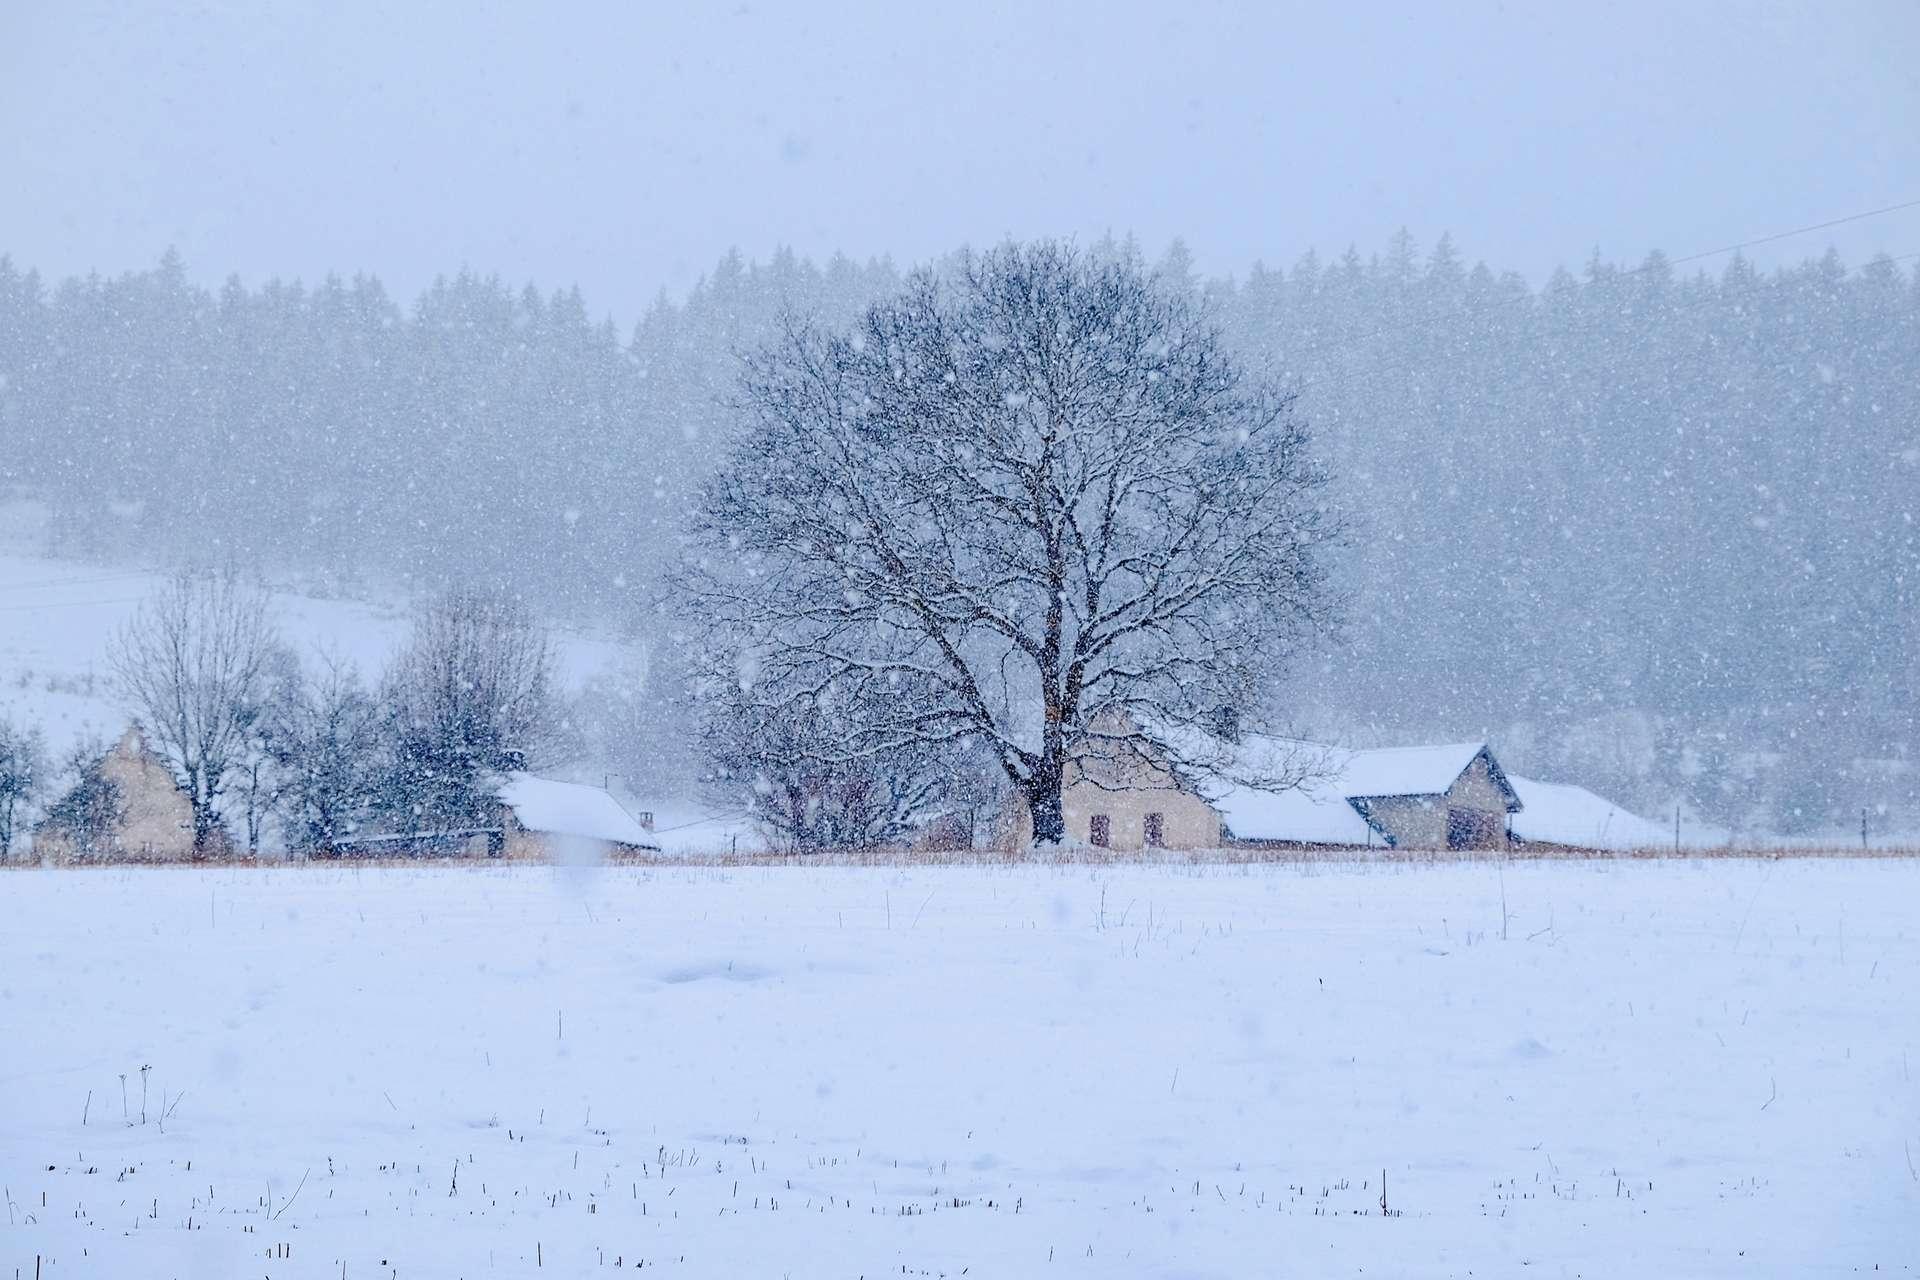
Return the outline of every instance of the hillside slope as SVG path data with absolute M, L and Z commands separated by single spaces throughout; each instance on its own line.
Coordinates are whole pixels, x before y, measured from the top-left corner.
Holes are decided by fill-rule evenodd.
M 128 711 L 112 690 L 106 655 L 113 635 L 164 580 L 162 573 L 120 569 L 31 555 L 0 553 L 0 712 L 23 724 L 40 724 L 56 757 L 89 735 L 114 736 L 127 724 Z M 376 679 L 409 630 L 405 604 L 318 598 L 276 591 L 272 610 L 283 637 L 307 658 L 329 653 L 351 660 L 370 681 Z M 621 656 L 624 647 L 616 642 L 563 632 L 555 634 L 564 686 L 574 691 Z

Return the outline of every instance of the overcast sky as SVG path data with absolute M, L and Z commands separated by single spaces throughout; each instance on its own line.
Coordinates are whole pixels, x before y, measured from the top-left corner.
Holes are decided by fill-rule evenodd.
M 784 244 L 808 254 L 892 255 L 901 262 L 1009 235 L 1134 233 L 1151 249 L 1183 236 L 1208 273 L 1293 261 L 1304 250 L 1374 249 L 1403 224 L 1425 245 L 1446 229 L 1470 256 L 1540 275 L 1593 250 L 1635 261 L 1655 245 L 1678 255 L 1920 197 L 1920 2 L 1736 3 L 1661 0 L 1533 4 L 956 4 L 937 14 L 901 4 L 159 4 L 0 0 L 0 252 L 49 274 L 146 266 L 174 244 L 202 280 L 374 270 L 403 296 L 462 264 L 549 286 L 580 283 L 594 308 L 630 320 L 659 289 L 684 290 L 731 246 L 757 258 Z M 1873 251 L 1920 254 L 1920 208 L 1760 250 L 1766 262 L 1838 246 L 1855 263 Z

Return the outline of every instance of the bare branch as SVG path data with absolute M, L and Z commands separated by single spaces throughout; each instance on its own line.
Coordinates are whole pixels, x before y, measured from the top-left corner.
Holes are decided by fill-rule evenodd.
M 792 324 L 780 342 L 748 358 L 735 451 L 705 491 L 679 598 L 705 639 L 708 687 L 722 706 L 764 714 L 831 696 L 850 709 L 839 743 L 805 750 L 847 758 L 969 740 L 981 745 L 1036 808 L 1056 810 L 1067 762 L 1124 732 L 1128 748 L 1183 766 L 1182 729 L 1204 723 L 1223 705 L 1258 711 L 1306 635 L 1333 622 L 1320 554 L 1341 530 L 1320 499 L 1325 480 L 1286 393 L 1247 384 L 1193 299 L 1162 286 L 1131 256 L 1042 243 L 965 256 L 948 276 L 922 273 L 843 337 Z

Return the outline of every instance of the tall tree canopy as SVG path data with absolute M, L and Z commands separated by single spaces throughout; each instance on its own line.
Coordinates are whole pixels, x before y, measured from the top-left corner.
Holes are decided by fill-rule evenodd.
M 807 750 L 853 758 L 965 742 L 982 743 L 1029 805 L 1037 843 L 1062 839 L 1060 795 L 1067 762 L 1088 754 L 1137 753 L 1189 765 L 1196 736 L 1180 732 L 1229 708 L 1261 707 L 1302 640 L 1330 618 L 1320 553 L 1335 534 L 1307 433 L 1284 393 L 1246 377 L 1189 291 L 1161 283 L 1131 254 L 1043 242 L 959 257 L 947 272 L 921 272 L 843 335 L 799 323 L 749 360 L 733 451 L 706 488 L 694 529 L 702 553 L 683 578 L 688 607 L 710 631 L 713 687 L 745 708 L 767 711 L 831 699 L 846 726 L 844 741 L 812 743 Z

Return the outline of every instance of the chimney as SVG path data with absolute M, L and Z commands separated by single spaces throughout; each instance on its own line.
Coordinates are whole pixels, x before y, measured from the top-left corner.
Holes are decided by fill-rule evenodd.
M 1240 717 L 1237 707 L 1230 705 L 1222 705 L 1214 712 L 1214 731 L 1216 736 L 1230 744 L 1238 744 L 1241 739 Z

